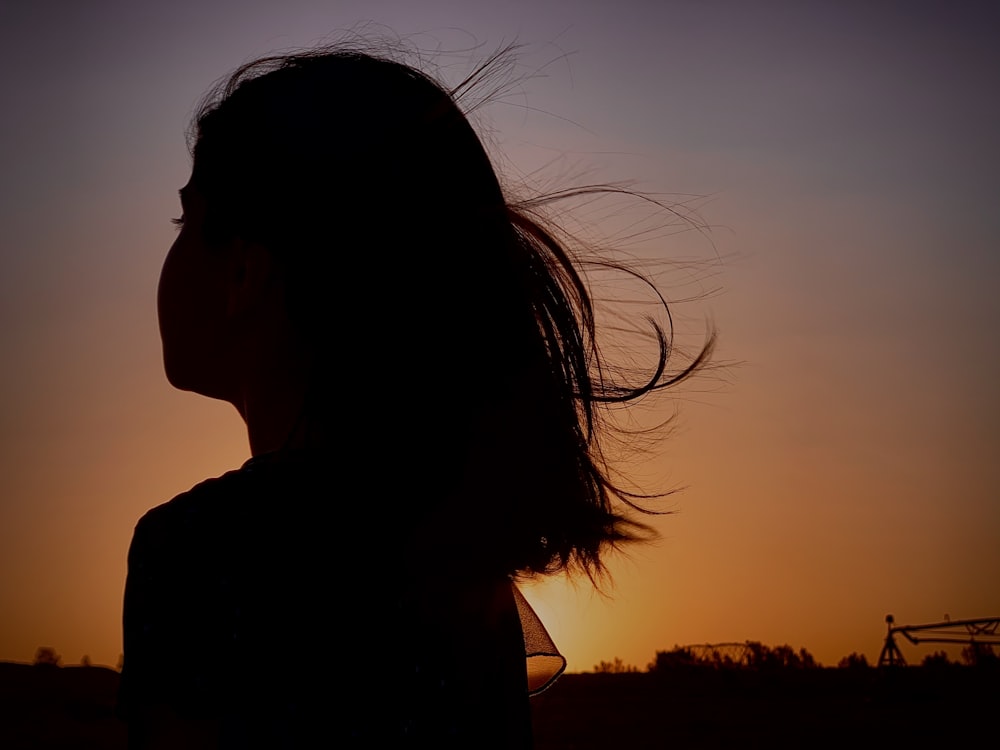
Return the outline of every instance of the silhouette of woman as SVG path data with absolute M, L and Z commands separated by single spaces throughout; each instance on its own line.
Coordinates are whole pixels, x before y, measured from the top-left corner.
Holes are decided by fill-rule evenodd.
M 457 102 L 490 63 L 452 92 L 410 66 L 362 52 L 325 49 L 249 62 L 208 97 L 193 122 L 191 179 L 181 191 L 180 232 L 163 265 L 158 300 L 165 372 L 172 386 L 232 403 L 246 422 L 253 457 L 240 469 L 206 481 L 143 516 L 132 539 L 124 605 L 124 663 L 119 711 L 129 724 L 130 747 L 531 747 L 529 693 L 557 676 L 563 662 L 512 582 L 514 576 L 578 569 L 594 577 L 608 548 L 642 535 L 621 504 L 636 498 L 613 487 L 599 452 L 599 403 L 632 399 L 682 378 L 707 358 L 709 347 L 678 376 L 664 376 L 670 333 L 658 328 L 659 364 L 650 380 L 637 388 L 609 383 L 597 352 L 591 299 L 570 254 L 527 205 L 506 200 L 490 160 Z M 525 653 L 544 657 L 526 671 Z

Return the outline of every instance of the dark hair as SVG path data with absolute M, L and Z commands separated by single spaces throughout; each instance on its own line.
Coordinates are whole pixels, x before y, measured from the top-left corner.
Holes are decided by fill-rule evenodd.
M 324 49 L 256 60 L 241 67 L 205 100 L 193 124 L 193 184 L 206 199 L 205 234 L 210 242 L 236 237 L 261 244 L 273 254 L 286 279 L 290 315 L 315 356 L 309 416 L 348 432 L 348 444 L 336 457 L 339 474 L 380 463 L 379 479 L 355 475 L 349 484 L 360 500 L 383 508 L 406 529 L 421 528 L 455 555 L 514 574 L 552 572 L 578 566 L 592 576 L 602 571 L 601 553 L 609 546 L 641 536 L 644 528 L 625 513 L 645 497 L 616 488 L 600 450 L 598 405 L 628 401 L 683 379 L 707 360 L 714 338 L 678 373 L 667 375 L 672 331 L 651 321 L 659 350 L 649 380 L 633 386 L 612 382 L 597 350 L 593 302 L 572 255 L 536 211 L 544 200 L 517 203 L 506 198 L 486 151 L 457 102 L 457 95 L 483 74 L 492 60 L 451 92 L 414 67 L 362 51 Z

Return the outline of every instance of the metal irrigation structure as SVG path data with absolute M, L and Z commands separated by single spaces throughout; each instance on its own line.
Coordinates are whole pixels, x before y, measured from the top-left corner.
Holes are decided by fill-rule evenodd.
M 885 618 L 888 628 L 887 634 L 878 661 L 878 666 L 906 666 L 906 661 L 898 646 L 895 636 L 900 635 L 914 645 L 925 643 L 939 643 L 989 646 L 1000 645 L 1000 617 L 957 620 L 946 620 L 942 622 L 920 625 L 894 625 L 894 616 L 890 614 Z

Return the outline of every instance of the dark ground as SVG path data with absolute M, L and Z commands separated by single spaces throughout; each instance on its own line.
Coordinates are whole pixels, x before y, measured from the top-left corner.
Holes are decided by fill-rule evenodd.
M 534 699 L 537 750 L 697 748 L 843 748 L 851 746 L 897 748 L 945 748 L 966 742 L 977 747 L 1000 747 L 1000 673 L 948 665 L 942 669 L 914 667 L 889 670 L 820 668 L 766 672 L 696 668 L 664 674 L 588 674 L 564 676 L 552 689 Z
M 35 749 L 42 750 L 84 750 L 125 749 L 125 727 L 115 717 L 113 713 L 119 678 L 118 671 L 104 667 L 71 667 L 37 666 L 0 662 L 0 748 L 7 750 Z
M 855 744 L 863 747 L 940 748 L 965 743 L 979 747 L 1000 747 L 1000 672 L 947 665 L 893 669 L 788 669 L 769 672 L 747 670 L 678 669 L 660 673 L 564 675 L 551 689 L 532 700 L 537 750 L 593 750 L 667 748 L 841 748 Z M 124 749 L 124 728 L 112 714 L 119 673 L 104 667 L 45 667 L 0 662 L 0 749 Z

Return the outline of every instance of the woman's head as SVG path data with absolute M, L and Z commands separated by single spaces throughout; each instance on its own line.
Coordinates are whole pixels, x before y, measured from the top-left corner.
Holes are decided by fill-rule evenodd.
M 365 352 L 368 366 L 354 357 L 359 383 L 374 384 L 372 378 L 413 383 L 425 361 L 440 362 L 461 340 L 467 357 L 470 339 L 483 337 L 483 315 L 509 326 L 510 316 L 499 310 L 514 293 L 511 276 L 519 272 L 518 259 L 509 257 L 511 231 L 502 191 L 482 144 L 449 93 L 428 77 L 403 64 L 355 52 L 329 51 L 256 61 L 241 68 L 203 107 L 194 124 L 192 186 L 205 201 L 204 231 L 207 242 L 219 244 L 234 238 L 268 248 L 288 285 L 289 311 L 305 340 L 314 342 L 323 366 L 341 368 L 345 354 Z M 387 344 L 407 350 L 393 353 L 394 367 L 377 366 Z M 408 359 L 406 374 L 397 371 L 400 353 Z
M 488 557 L 507 571 L 557 569 L 575 561 L 592 571 L 600 568 L 599 550 L 629 535 L 623 517 L 612 508 L 608 481 L 594 433 L 594 407 L 602 400 L 627 398 L 663 385 L 657 378 L 634 390 L 590 379 L 599 366 L 589 294 L 567 250 L 527 211 L 506 199 L 486 151 L 451 93 L 429 77 L 405 64 L 353 51 L 325 50 L 261 60 L 243 66 L 205 101 L 192 127 L 193 170 L 189 188 L 201 203 L 200 236 L 208 248 L 261 248 L 280 283 L 288 321 L 309 364 L 306 418 L 346 438 L 342 467 L 384 465 L 373 499 L 416 525 L 451 518 L 470 543 L 461 553 Z M 667 356 L 666 338 L 659 329 L 661 365 Z
M 341 271 L 370 263 L 365 259 L 382 252 L 376 263 L 404 263 L 417 268 L 445 267 L 457 258 L 441 255 L 440 244 L 455 234 L 456 221 L 471 226 L 502 219 L 505 202 L 488 158 L 469 123 L 446 91 L 427 77 L 406 65 L 357 53 L 335 51 L 261 60 L 242 67 L 204 107 L 195 122 L 192 183 L 207 201 L 206 232 L 211 241 L 236 236 L 265 245 L 291 267 Z M 435 256 L 413 242 L 437 235 Z M 325 292 L 323 280 L 303 273 L 318 282 L 316 292 Z

